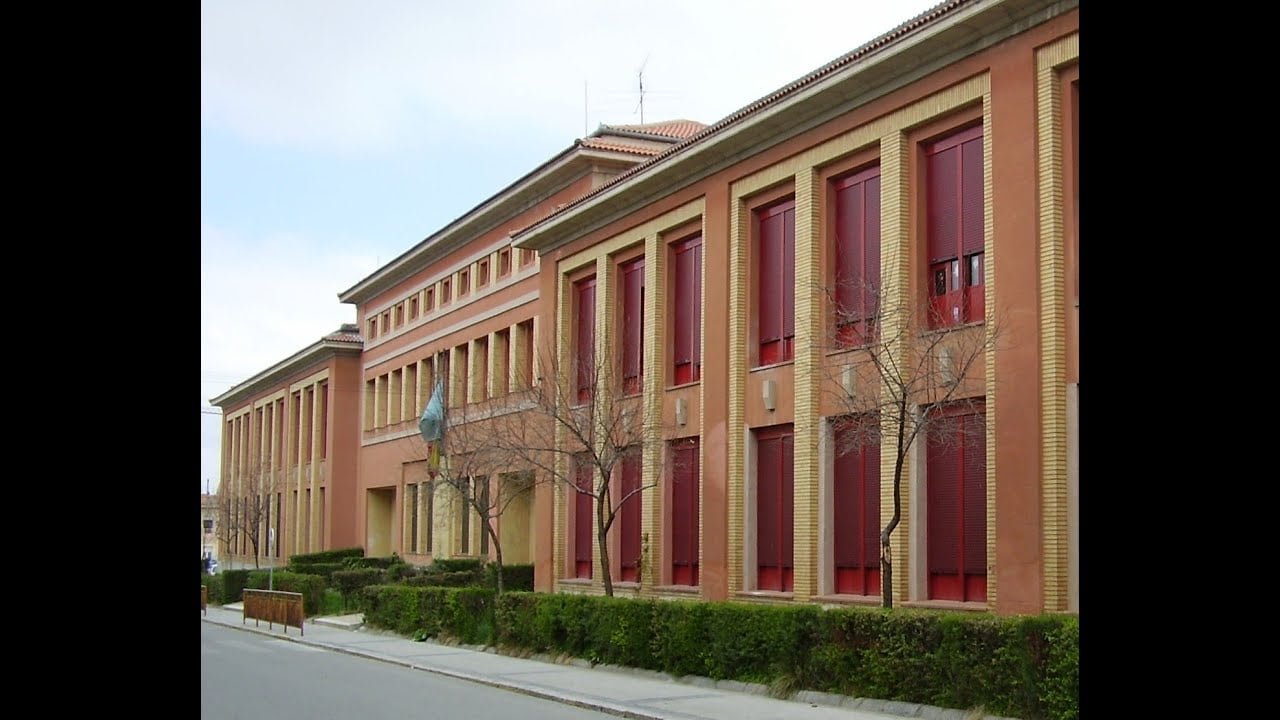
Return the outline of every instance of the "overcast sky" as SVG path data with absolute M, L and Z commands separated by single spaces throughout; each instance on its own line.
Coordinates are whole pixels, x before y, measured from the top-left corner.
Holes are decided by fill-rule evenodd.
M 626 124 L 683 118 L 710 124 L 940 3 L 935 0 L 709 0 L 618 2 L 603 0 L 370 0 L 201 0 L 201 491 L 218 488 L 220 416 L 207 401 L 355 319 L 355 307 L 337 302 L 340 293 L 602 124 Z

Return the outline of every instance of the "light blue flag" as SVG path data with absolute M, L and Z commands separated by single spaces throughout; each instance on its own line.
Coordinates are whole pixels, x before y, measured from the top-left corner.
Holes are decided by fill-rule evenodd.
M 441 440 L 444 432 L 445 418 L 445 413 L 443 397 L 443 382 L 438 379 L 433 390 L 431 397 L 419 421 L 419 430 L 423 439 L 429 442 Z

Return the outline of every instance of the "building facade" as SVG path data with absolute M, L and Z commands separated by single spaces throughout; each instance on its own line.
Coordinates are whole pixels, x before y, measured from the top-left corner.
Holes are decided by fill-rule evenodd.
M 544 351 L 558 363 L 552 374 L 568 383 L 587 355 L 607 355 L 621 374 L 637 343 L 620 320 L 635 297 L 643 303 L 641 404 L 647 425 L 661 440 L 642 451 L 638 519 L 614 525 L 609 541 L 614 585 L 632 594 L 773 602 L 881 603 L 879 532 L 898 511 L 899 521 L 890 539 L 893 603 L 1002 612 L 1078 611 L 1078 239 L 1075 232 L 1079 87 L 1077 3 L 1008 0 L 946 3 L 740 111 L 515 234 L 515 246 L 539 252 Z M 539 590 L 601 592 L 600 570 L 587 569 L 601 542 L 580 530 L 593 511 L 580 497 L 546 485 L 539 490 L 535 523 L 553 530 L 536 558 Z M 910 444 L 900 445 L 894 427 L 878 427 L 873 445 L 847 443 L 859 423 L 885 423 L 890 406 L 866 417 L 849 417 L 858 397 L 885 398 L 892 382 L 860 373 L 875 348 L 884 368 L 907 369 L 905 420 L 926 420 Z M 642 574 L 623 582 L 627 548 L 642 553 Z M 628 269 L 642 262 L 641 293 L 631 292 Z M 912 383 L 935 372 L 938 382 L 922 389 Z M 619 399 L 631 393 L 624 383 L 613 383 Z M 872 292 L 841 287 L 854 280 Z
M 944 3 L 710 126 L 688 121 L 601 127 L 339 295 L 356 309 L 357 323 L 213 400 L 224 412 L 222 487 L 231 489 L 230 512 L 252 518 L 243 497 L 259 495 L 263 471 L 282 485 L 263 517 L 287 539 L 268 556 L 356 545 L 423 565 L 436 558 L 496 556 L 484 524 L 493 526 L 506 563 L 533 563 L 538 591 L 600 593 L 606 573 L 618 595 L 780 603 L 893 604 L 1011 613 L 1079 611 L 1078 1 L 957 0 Z M 484 440 L 526 414 L 537 389 L 553 388 L 572 411 L 637 422 L 634 446 L 607 469 L 616 521 L 602 542 L 594 530 L 595 499 L 572 488 L 592 471 L 582 439 L 562 427 L 554 434 L 554 463 L 483 453 Z M 449 420 L 442 444 L 424 442 L 417 423 L 438 385 Z M 224 543 L 239 559 L 254 555 L 244 531 Z M 880 533 L 896 517 L 885 552 Z
M 218 496 L 218 543 L 222 556 L 240 568 L 287 564 L 289 555 L 362 545 L 351 509 L 355 502 L 361 383 L 360 378 L 361 338 L 355 325 L 344 325 L 335 332 L 211 400 L 223 414 L 221 473 Z
M 536 528 L 532 516 L 533 493 L 528 490 L 529 464 L 487 452 L 482 439 L 510 422 L 501 417 L 516 410 L 521 390 L 529 387 L 535 376 L 534 343 L 538 332 L 539 262 L 534 251 L 512 247 L 510 232 L 531 223 L 702 128 L 687 120 L 643 125 L 602 126 L 344 292 L 339 300 L 354 305 L 365 342 L 361 363 L 363 398 L 359 444 L 359 485 L 353 509 L 357 530 L 368 555 L 388 555 L 394 552 L 412 563 L 425 564 L 435 558 L 496 557 L 500 546 L 506 563 L 532 563 Z M 432 447 L 420 436 L 418 422 L 438 381 L 449 416 L 442 461 L 431 462 Z

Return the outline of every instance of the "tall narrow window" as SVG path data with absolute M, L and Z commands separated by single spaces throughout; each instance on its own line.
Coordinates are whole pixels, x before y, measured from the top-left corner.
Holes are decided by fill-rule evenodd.
M 500 278 L 509 275 L 511 271 L 511 248 L 502 248 L 498 254 L 498 277 Z
M 638 582 L 639 576 L 641 545 L 641 529 L 642 505 L 640 492 L 642 471 L 642 463 L 639 447 L 631 447 L 621 461 L 620 528 L 621 553 L 620 558 L 621 580 L 625 582 Z
M 477 267 L 476 284 L 477 288 L 485 287 L 489 282 L 490 270 L 489 258 L 478 260 Z
M 455 348 L 457 359 L 457 383 L 455 399 L 458 405 L 464 405 L 476 399 L 469 395 L 469 381 L 470 375 L 469 346 L 466 342 Z
M 835 456 L 833 486 L 834 526 L 834 586 L 837 593 L 876 595 L 879 591 L 880 473 L 879 469 L 880 453 L 874 419 L 842 417 L 834 421 L 833 443 Z
M 458 275 L 458 287 L 457 296 L 460 297 L 464 296 L 469 293 L 470 287 L 470 272 L 469 268 L 460 271 Z
M 835 181 L 833 186 L 835 211 L 835 262 L 834 283 L 836 340 L 839 347 L 852 347 L 866 344 L 873 336 L 880 282 L 880 167 L 872 167 Z
M 452 298 L 451 291 L 452 283 L 450 278 L 446 278 L 441 281 L 441 287 L 439 303 L 442 307 L 450 303 Z
M 644 342 L 644 259 L 640 258 L 621 265 L 619 269 L 622 306 L 622 324 L 620 330 L 622 337 L 622 364 L 623 394 L 628 395 L 639 394 L 642 390 Z
M 575 321 L 576 325 L 575 360 L 575 395 L 578 402 L 584 403 L 590 400 L 596 376 L 595 357 L 595 303 L 596 279 L 592 277 L 575 283 L 576 305 Z
M 406 491 L 405 502 L 408 504 L 410 521 L 409 537 L 408 538 L 410 546 L 404 550 L 408 553 L 416 553 L 419 534 L 418 496 L 419 484 L 406 484 Z
M 433 286 L 426 289 L 425 294 L 425 311 L 430 312 L 434 310 L 435 306 L 435 287 Z
M 419 300 L 419 296 L 416 294 L 409 299 L 409 319 L 412 320 L 418 318 Z
M 490 350 L 487 336 L 475 339 L 476 356 L 475 361 L 475 373 L 476 379 L 472 401 L 483 401 L 489 397 L 489 356 Z
M 699 442 L 697 438 L 671 442 L 670 486 L 671 508 L 670 528 L 671 544 L 671 584 L 698 586 L 699 548 Z
M 757 589 L 791 592 L 793 587 L 793 437 L 791 425 L 782 428 L 757 431 L 757 501 L 756 516 L 757 548 Z
M 795 292 L 794 251 L 794 199 L 756 212 L 758 241 L 757 256 L 757 314 L 759 343 L 757 365 L 767 365 L 791 360 L 794 355 L 794 302 Z
M 672 382 L 676 385 L 699 381 L 701 365 L 701 319 L 702 311 L 701 284 L 703 244 L 700 234 L 672 244 L 672 290 L 671 313 L 672 317 L 673 373 Z
M 574 563 L 574 576 L 580 578 L 592 578 L 592 514 L 593 486 L 592 467 L 589 461 L 582 457 L 575 459 L 575 481 L 578 487 L 573 494 L 574 500 L 574 539 L 573 543 Z
M 520 356 L 519 377 L 523 387 L 532 387 L 533 381 L 534 348 L 533 327 L 533 321 L 530 319 L 517 324 L 517 331 Z
M 927 287 L 930 301 L 929 326 L 935 328 L 982 321 L 985 315 L 984 266 L 983 136 L 981 125 L 956 133 L 926 147 L 926 218 L 928 275 Z
M 470 553 L 471 517 L 474 512 L 470 502 L 472 487 L 472 478 L 465 477 L 460 479 L 460 502 L 461 506 L 459 515 L 460 537 L 460 554 L 465 555 Z
M 424 483 L 420 485 L 419 491 L 426 494 L 425 507 L 422 520 L 425 538 L 424 542 L 425 552 L 429 553 L 433 553 L 433 533 L 434 501 L 434 483 Z
M 963 414 L 944 415 L 930 426 L 927 441 L 927 511 L 928 581 L 929 598 L 936 599 L 981 602 L 986 600 L 986 496 L 985 413 L 980 411 Z
M 490 540 L 487 527 L 489 512 L 489 481 L 487 477 L 476 477 L 474 490 L 476 497 L 476 507 L 485 509 L 477 512 L 477 517 L 479 532 L 479 553 L 481 557 L 488 558 Z

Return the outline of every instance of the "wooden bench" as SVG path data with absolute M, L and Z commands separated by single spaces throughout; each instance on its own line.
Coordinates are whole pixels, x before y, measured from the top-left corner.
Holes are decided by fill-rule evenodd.
M 285 635 L 289 626 L 297 627 L 304 634 L 303 624 L 305 613 L 302 593 L 244 588 L 242 596 L 242 624 L 249 618 L 255 619 L 255 624 L 260 624 L 260 620 L 266 619 L 269 623 L 269 628 L 273 629 L 275 622 L 285 626 Z
M 203 614 L 207 615 L 207 602 L 208 590 L 206 585 L 202 585 L 201 600 L 201 608 Z

